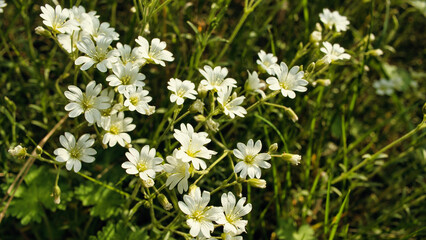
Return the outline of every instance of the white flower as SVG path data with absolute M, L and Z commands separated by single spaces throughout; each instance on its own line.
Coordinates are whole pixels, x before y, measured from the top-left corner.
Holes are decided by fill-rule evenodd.
M 0 0 L 0 13 L 3 13 L 3 8 L 7 6 L 7 2 L 6 4 L 5 0 Z
M 324 61 L 330 64 L 337 60 L 341 60 L 350 59 L 351 57 L 349 54 L 345 53 L 345 49 L 338 44 L 337 43 L 332 45 L 332 44 L 326 41 L 324 42 L 323 43 L 323 47 L 319 50 L 324 53 L 325 53 L 325 56 L 323 57 Z
M 112 68 L 114 74 L 113 75 L 109 75 L 106 79 L 109 83 L 109 85 L 114 87 L 118 85 L 118 92 L 122 94 L 124 94 L 124 92 L 128 91 L 127 89 L 132 86 L 138 87 L 142 87 L 146 84 L 142 81 L 146 78 L 144 74 L 140 73 L 139 72 L 139 68 L 131 63 L 129 62 L 125 65 L 119 64 L 114 64 Z
M 255 62 L 258 64 L 269 74 L 272 75 L 274 72 L 274 67 L 279 64 L 277 64 L 277 57 L 275 56 L 271 53 L 266 54 L 266 52 L 262 50 L 258 53 L 259 59 Z
M 183 198 L 184 201 L 179 201 L 178 204 L 181 211 L 187 215 L 187 219 L 186 223 L 190 226 L 190 235 L 194 237 L 201 235 L 207 238 L 211 237 L 210 233 L 214 231 L 214 225 L 212 221 L 215 221 L 220 213 L 220 208 L 207 206 L 210 200 L 210 193 L 204 190 L 201 196 L 201 191 L 198 187 L 188 194 L 190 195 L 184 195 Z
M 248 214 L 252 209 L 252 205 L 249 203 L 243 206 L 246 200 L 245 196 L 236 203 L 236 198 L 232 192 L 228 192 L 228 194 L 224 193 L 221 197 L 222 209 L 224 211 L 216 221 L 219 224 L 224 225 L 224 232 L 231 232 L 235 234 L 238 234 L 245 231 L 245 227 L 247 224 L 247 220 L 242 220 L 242 217 Z
M 199 69 L 199 72 L 203 75 L 205 79 L 203 79 L 200 83 L 200 85 L 203 85 L 206 90 L 214 90 L 218 91 L 227 87 L 236 87 L 236 85 L 237 81 L 235 79 L 231 78 L 224 78 L 227 76 L 228 72 L 227 68 L 222 68 L 218 66 L 213 69 L 209 66 L 205 64 L 204 69 L 205 70 Z
M 110 24 L 106 22 L 100 23 L 99 19 L 95 16 L 94 15 L 89 13 L 90 14 L 83 13 L 83 19 L 80 24 L 82 30 L 86 33 L 93 37 L 93 38 L 96 42 L 102 38 L 109 38 L 113 40 L 119 40 L 119 34 L 115 32 L 114 28 L 110 27 Z
M 152 114 L 153 113 L 150 108 L 151 107 L 148 103 L 152 100 L 152 97 L 148 96 L 149 92 L 146 90 L 144 90 L 140 87 L 130 86 L 124 94 L 126 98 L 123 105 L 128 107 L 130 111 L 135 111 L 135 110 L 141 114 L 148 115 Z
M 124 112 L 119 112 L 118 114 L 114 114 L 101 123 L 102 128 L 107 131 L 103 138 L 103 144 L 107 144 L 111 147 L 115 146 L 117 142 L 124 147 L 126 144 L 131 142 L 131 136 L 126 133 L 136 129 L 136 124 L 131 124 L 133 120 L 131 117 L 124 118 Z
M 102 96 L 98 96 L 102 89 L 102 85 L 100 83 L 96 85 L 95 81 L 91 81 L 86 87 L 86 91 L 87 92 L 83 93 L 80 88 L 72 85 L 68 86 L 69 91 L 64 92 L 65 96 L 71 101 L 65 107 L 66 112 L 70 110 L 69 117 L 74 118 L 80 115 L 84 112 L 86 120 L 91 124 L 96 122 L 100 120 L 101 115 L 99 110 L 104 110 L 110 107 L 109 98 Z
M 227 232 L 225 233 L 224 233 L 221 235 L 223 240 L 243 240 L 243 237 L 241 236 L 237 236 L 239 235 L 231 232 Z
M 393 94 L 394 92 L 395 85 L 394 84 L 391 80 L 387 80 L 382 78 L 382 79 L 379 80 L 374 82 L 373 85 L 373 86 L 376 90 L 376 94 L 383 96 L 383 95 L 387 95 L 389 96 Z
M 73 33 L 71 34 L 59 34 L 57 37 L 58 41 L 65 50 L 69 53 L 70 53 L 74 52 L 77 48 L 77 41 L 78 43 L 81 39 L 81 31 L 73 31 Z
M 128 153 L 126 151 L 126 156 L 129 161 L 125 162 L 120 166 L 125 169 L 126 169 L 126 173 L 134 175 L 138 174 L 141 179 L 145 181 L 152 180 L 156 177 L 156 172 L 162 171 L 162 166 L 160 165 L 162 162 L 164 160 L 158 157 L 155 157 L 156 151 L 154 148 L 150 148 L 147 144 L 141 149 L 140 154 L 135 148 L 130 148 Z
M 227 89 L 222 89 L 222 90 L 218 92 L 218 96 L 217 99 L 218 101 L 222 106 L 224 110 L 224 113 L 232 118 L 235 118 L 235 115 L 242 117 L 247 113 L 246 109 L 240 106 L 243 102 L 245 98 L 244 96 L 237 97 L 233 95 L 232 97 L 231 95 L 232 91 L 232 87 L 228 87 Z
M 296 95 L 294 91 L 303 92 L 307 91 L 307 88 L 305 87 L 308 83 L 306 80 L 302 79 L 305 73 L 302 71 L 299 72 L 299 66 L 294 66 L 288 71 L 287 65 L 283 62 L 281 62 L 280 66 L 275 67 L 274 73 L 278 78 L 274 77 L 270 77 L 265 81 L 268 83 L 271 90 L 281 90 L 281 92 L 284 97 L 295 98 Z
M 45 4 L 47 5 L 41 7 L 42 14 L 40 14 L 40 17 L 43 18 L 43 24 L 50 28 L 53 32 L 58 33 L 71 33 L 75 30 L 79 30 L 78 25 L 78 23 L 74 20 L 67 20 L 70 15 L 70 13 L 68 9 L 64 9 L 59 5 L 57 5 L 54 10 L 54 8 L 48 4 Z
M 18 145 L 13 148 L 11 147 L 8 151 L 8 153 L 12 155 L 13 156 L 19 157 L 23 157 L 25 156 L 27 152 L 26 153 L 26 148 L 24 148 L 20 145 Z
M 70 15 L 69 18 L 75 20 L 78 24 L 79 27 L 83 21 L 89 18 L 89 19 L 93 17 L 93 18 L 97 18 L 100 16 L 97 16 L 95 11 L 91 11 L 88 13 L 86 13 L 86 11 L 84 7 L 82 6 L 74 6 L 68 11 L 70 11 Z
M 151 47 L 148 41 L 140 35 L 135 41 L 141 46 L 139 49 L 141 53 L 143 58 L 145 58 L 148 62 L 152 63 L 159 64 L 164 67 L 165 66 L 165 62 L 164 61 L 172 62 L 174 60 L 173 55 L 172 53 L 166 50 L 165 51 L 166 45 L 165 41 L 161 41 L 157 38 L 152 39 L 151 43 Z
M 345 16 L 341 16 L 337 11 L 330 12 L 330 10 L 326 8 L 325 8 L 322 13 L 319 14 L 321 20 L 327 28 L 332 29 L 334 25 L 336 29 L 336 32 L 346 31 L 350 23 Z
M 168 89 L 173 92 L 170 97 L 170 101 L 172 102 L 176 102 L 177 105 L 181 105 L 184 103 L 184 99 L 187 98 L 192 99 L 196 99 L 195 95 L 197 95 L 197 91 L 195 91 L 195 84 L 191 82 L 188 80 L 181 81 L 180 79 L 171 78 L 168 83 Z
M 81 70 L 87 70 L 95 64 L 97 69 L 102 72 L 106 72 L 107 68 L 111 69 L 113 64 L 116 60 L 116 52 L 108 50 L 113 39 L 106 37 L 101 38 L 96 41 L 96 46 L 90 38 L 86 37 L 82 37 L 81 41 L 77 42 L 77 46 L 80 51 L 88 55 L 89 56 L 81 56 L 76 59 L 75 62 L 76 65 L 84 64 L 81 66 Z
M 170 174 L 167 179 L 166 184 L 169 188 L 170 190 L 172 189 L 177 185 L 178 191 L 181 195 L 184 191 L 188 191 L 188 180 L 190 176 L 189 169 L 190 166 L 188 162 L 181 161 L 183 160 L 179 158 L 178 159 L 177 154 L 178 150 L 176 148 L 173 152 L 173 156 L 167 156 L 165 160 L 169 163 L 163 165 L 164 170 Z
M 256 71 L 253 71 L 253 73 L 250 73 L 248 70 L 248 78 L 246 81 L 245 85 L 245 89 L 248 91 L 255 92 L 259 93 L 262 97 L 263 98 L 267 97 L 262 89 L 266 87 L 266 84 L 263 82 L 261 82 Z
M 60 136 L 59 140 L 63 148 L 58 148 L 53 152 L 56 156 L 56 161 L 61 162 L 66 162 L 66 169 L 70 171 L 72 168 L 76 172 L 80 171 L 81 167 L 81 161 L 88 163 L 91 163 L 95 161 L 95 157 L 91 156 L 96 154 L 96 152 L 93 148 L 89 148 L 94 144 L 94 139 L 89 139 L 90 134 L 85 134 L 80 137 L 77 142 L 74 136 L 70 132 L 65 132 L 65 134 Z
M 241 172 L 240 175 L 241 178 L 246 178 L 247 174 L 251 178 L 261 178 L 261 172 L 260 168 L 266 168 L 264 169 L 270 168 L 271 164 L 265 161 L 271 159 L 271 156 L 267 153 L 258 153 L 261 151 L 262 145 L 261 141 L 259 139 L 255 144 L 251 138 L 245 146 L 243 143 L 237 143 L 237 149 L 233 149 L 233 153 L 238 159 L 242 160 L 237 163 L 235 167 L 235 173 Z
M 143 58 L 141 53 L 139 47 L 134 48 L 132 49 L 129 45 L 125 44 L 117 43 L 115 51 L 117 52 L 118 59 L 118 63 L 122 63 L 120 64 L 125 65 L 128 63 L 131 63 L 139 68 L 145 64 L 146 60 Z
M 217 152 L 207 149 L 204 145 L 211 141 L 208 137 L 207 139 L 208 134 L 204 132 L 196 133 L 193 128 L 191 124 L 188 123 L 187 125 L 181 123 L 181 130 L 177 129 L 173 130 L 175 131 L 174 135 L 175 139 L 181 143 L 181 147 L 176 154 L 177 158 L 181 159 L 185 162 L 191 162 L 196 170 L 202 169 L 206 169 L 207 166 L 204 160 L 199 158 L 210 159 Z

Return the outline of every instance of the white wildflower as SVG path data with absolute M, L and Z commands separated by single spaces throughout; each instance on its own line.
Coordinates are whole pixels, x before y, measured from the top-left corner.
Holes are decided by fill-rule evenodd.
M 246 109 L 240 106 L 243 102 L 245 98 L 244 96 L 237 97 L 235 96 L 231 96 L 232 92 L 232 87 L 228 87 L 227 89 L 222 89 L 222 90 L 218 92 L 218 96 L 217 99 L 219 103 L 220 103 L 224 110 L 224 113 L 232 118 L 235 118 L 235 115 L 242 117 L 247 113 Z
M 232 192 L 222 194 L 221 198 L 222 208 L 223 212 L 219 215 L 220 217 L 215 221 L 219 224 L 224 225 L 224 232 L 231 232 L 235 234 L 242 233 L 240 232 L 245 232 L 245 227 L 247 224 L 247 220 L 242 220 L 242 217 L 248 214 L 252 209 L 252 205 L 249 203 L 244 206 L 246 199 L 245 197 L 241 198 L 237 203 L 235 196 Z
M 332 29 L 334 25 L 336 32 L 346 31 L 350 23 L 345 16 L 342 16 L 336 11 L 331 12 L 329 9 L 325 8 L 322 13 L 319 14 L 321 20 L 327 28 Z
M 167 164 L 164 164 L 163 167 L 166 172 L 169 173 L 166 183 L 170 190 L 174 188 L 177 184 L 177 186 L 178 191 L 181 195 L 183 192 L 188 190 L 188 180 L 190 176 L 189 169 L 190 166 L 188 162 L 181 161 L 183 160 L 179 158 L 178 159 L 177 154 L 178 150 L 176 148 L 173 152 L 173 156 L 167 156 L 166 158 Z
M 176 102 L 177 105 L 181 105 L 184 103 L 184 99 L 187 98 L 192 99 L 196 99 L 195 95 L 197 95 L 197 91 L 195 91 L 195 84 L 189 81 L 190 80 L 185 80 L 183 81 L 179 79 L 171 78 L 168 83 L 168 87 L 167 87 L 172 93 L 170 97 L 170 101 L 172 102 Z
M 152 97 L 148 96 L 149 92 L 140 87 L 130 86 L 124 94 L 126 98 L 124 102 L 124 106 L 128 107 L 130 111 L 135 111 L 135 110 L 141 114 L 148 115 L 152 114 L 150 107 L 152 107 L 148 104 L 152 99 Z
M 143 66 L 145 64 L 146 60 L 143 58 L 141 53 L 139 47 L 134 48 L 132 49 L 129 45 L 120 43 L 117 43 L 115 51 L 117 52 L 118 59 L 118 63 L 122 63 L 120 64 L 125 65 L 128 63 L 131 63 L 139 68 Z
M 118 86 L 117 90 L 119 93 L 124 94 L 124 92 L 128 91 L 128 88 L 132 86 L 137 87 L 142 87 L 146 84 L 142 81 L 146 78 L 144 74 L 139 73 L 139 68 L 131 63 L 129 62 L 125 65 L 119 64 L 114 64 L 112 68 L 114 74 L 108 76 L 105 80 L 109 82 L 109 85 L 114 87 Z
M 126 156 L 129 161 L 124 162 L 121 166 L 122 168 L 126 169 L 126 173 L 134 175 L 139 175 L 140 178 L 145 181 L 153 180 L 156 176 L 156 172 L 162 171 L 162 166 L 160 165 L 162 162 L 164 160 L 158 157 L 155 157 L 157 151 L 153 148 L 151 148 L 146 144 L 139 153 L 135 148 L 130 148 L 128 153 L 126 151 Z
M 115 32 L 114 28 L 110 27 L 110 24 L 106 22 L 100 23 L 99 19 L 95 16 L 92 14 L 83 13 L 82 16 L 83 19 L 80 24 L 81 28 L 85 33 L 90 35 L 91 36 L 92 36 L 95 41 L 98 41 L 103 38 L 109 38 L 113 40 L 119 40 L 119 34 Z
M 253 71 L 253 73 L 250 73 L 248 70 L 248 78 L 245 83 L 245 89 L 250 92 L 254 92 L 258 93 L 263 97 L 261 98 L 265 98 L 266 96 L 263 90 L 266 86 L 267 85 L 263 82 L 261 82 L 256 71 Z
M 107 37 L 101 38 L 96 41 L 96 47 L 92 40 L 87 37 L 83 37 L 82 40 L 77 43 L 77 48 L 88 56 L 81 56 L 76 59 L 75 62 L 76 65 L 82 65 L 80 70 L 87 70 L 95 64 L 97 69 L 102 72 L 106 72 L 107 70 L 112 68 L 112 64 L 116 61 L 116 51 L 110 51 L 109 49 L 112 39 Z
M 97 18 L 100 16 L 97 16 L 95 11 L 91 11 L 88 13 L 86 13 L 86 11 L 84 7 L 82 6 L 74 6 L 69 10 L 70 12 L 70 19 L 75 20 L 78 24 L 79 27 L 83 21 L 88 18 Z
M 274 74 L 274 68 L 277 64 L 278 66 L 277 62 L 278 60 L 276 56 L 275 56 L 271 53 L 266 54 L 266 52 L 262 50 L 258 53 L 259 59 L 255 62 L 260 65 L 262 69 L 264 69 L 267 73 L 271 75 Z
M 228 87 L 236 87 L 236 85 L 237 81 L 235 79 L 231 78 L 226 78 L 228 72 L 227 68 L 223 68 L 218 66 L 213 69 L 209 66 L 205 64 L 204 69 L 205 70 L 199 69 L 199 72 L 203 75 L 205 79 L 204 79 L 200 82 L 200 86 L 203 86 L 205 90 L 214 90 L 218 91 L 222 89 L 224 89 Z
M 127 144 L 131 142 L 131 137 L 127 132 L 133 131 L 136 127 L 136 124 L 131 124 L 133 120 L 131 117 L 124 118 L 124 112 L 119 112 L 118 114 L 114 114 L 107 118 L 101 124 L 102 128 L 107 131 L 103 138 L 103 144 L 107 144 L 111 147 L 115 146 L 118 141 L 119 146 L 120 145 L 124 147 Z
M 295 91 L 302 92 L 308 91 L 305 86 L 309 83 L 303 79 L 304 73 L 303 71 L 299 71 L 299 66 L 294 66 L 288 71 L 287 65 L 283 62 L 281 62 L 280 66 L 275 67 L 274 73 L 278 78 L 274 77 L 270 77 L 265 81 L 268 83 L 271 90 L 281 90 L 281 92 L 284 97 L 288 97 L 293 99 L 296 96 Z
M 345 49 L 338 44 L 337 43 L 332 45 L 332 44 L 326 41 L 327 42 L 323 42 L 323 47 L 319 50 L 324 53 L 325 53 L 325 56 L 323 57 L 324 61 L 330 64 L 336 61 L 337 60 L 341 60 L 350 59 L 351 57 L 349 54 L 345 53 Z
M 165 62 L 164 61 L 172 62 L 174 60 L 173 55 L 172 53 L 166 50 L 165 51 L 166 45 L 165 41 L 161 41 L 157 38 L 152 39 L 151 43 L 151 47 L 148 41 L 144 38 L 140 36 L 135 40 L 141 47 L 139 49 L 141 53 L 143 58 L 145 58 L 148 62 L 152 63 L 159 64 L 164 67 L 165 66 Z
M 74 20 L 68 20 L 70 13 L 68 9 L 64 9 L 59 5 L 57 5 L 54 10 L 54 8 L 48 4 L 45 4 L 47 5 L 41 7 L 42 14 L 40 14 L 40 17 L 43 18 L 43 24 L 50 28 L 53 32 L 58 33 L 71 33 L 75 30 L 79 30 L 78 25 L 78 23 Z
M 247 174 L 251 178 L 261 178 L 261 168 L 266 168 L 264 169 L 270 168 L 271 164 L 265 161 L 271 159 L 271 156 L 267 153 L 258 153 L 261 151 L 262 145 L 261 141 L 259 139 L 254 145 L 254 142 L 251 138 L 246 145 L 242 143 L 237 143 L 237 149 L 233 149 L 233 153 L 237 158 L 241 160 L 235 166 L 235 172 L 237 173 L 241 172 L 240 175 L 241 178 L 246 178 Z
M 0 13 L 3 13 L 3 8 L 7 6 L 7 2 L 6 4 L 5 0 L 0 0 Z
M 373 85 L 373 86 L 376 90 L 376 94 L 383 96 L 383 95 L 387 95 L 389 96 L 393 94 L 394 92 L 395 85 L 394 84 L 391 80 L 387 80 L 382 78 L 382 79 L 379 80 L 374 82 Z

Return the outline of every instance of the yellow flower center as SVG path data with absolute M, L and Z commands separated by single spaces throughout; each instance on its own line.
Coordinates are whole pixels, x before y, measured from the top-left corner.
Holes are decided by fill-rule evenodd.
M 250 155 L 246 155 L 248 156 L 245 156 L 244 161 L 245 162 L 248 164 L 253 164 L 254 160 L 255 160 L 255 156 Z
M 120 132 L 120 130 L 118 126 L 114 125 L 113 124 L 110 128 L 110 133 L 115 134 L 113 135 L 118 135 Z
M 146 164 L 147 163 L 142 162 L 140 164 L 139 162 L 136 166 L 136 167 L 139 172 L 143 172 L 147 170 L 148 168 Z
M 81 151 L 77 148 L 72 148 L 69 152 L 71 158 L 76 159 L 80 159 L 81 157 Z
M 129 76 L 125 76 L 121 78 L 122 85 L 129 85 L 131 80 L 131 77 Z
M 133 97 L 129 97 L 131 98 L 129 99 L 131 104 L 135 106 L 136 106 L 139 101 L 139 97 L 135 96 L 131 96 Z

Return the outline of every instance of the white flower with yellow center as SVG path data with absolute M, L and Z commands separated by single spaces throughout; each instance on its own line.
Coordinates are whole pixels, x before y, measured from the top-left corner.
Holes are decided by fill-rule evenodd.
M 219 216 L 221 209 L 216 207 L 207 206 L 210 200 L 210 193 L 204 190 L 202 194 L 199 186 L 187 195 L 182 196 L 184 201 L 179 201 L 178 204 L 179 207 L 182 212 L 188 216 L 186 222 L 190 228 L 190 235 L 194 237 L 198 236 L 203 237 L 210 238 L 213 231 L 214 227 L 213 221 L 216 221 Z
M 164 67 L 165 66 L 165 62 L 164 61 L 172 62 L 174 60 L 173 55 L 172 53 L 166 50 L 165 51 L 166 46 L 166 42 L 162 41 L 159 40 L 161 39 L 156 38 L 152 39 L 151 43 L 151 47 L 149 44 L 148 40 L 147 40 L 141 36 L 140 36 L 134 41 L 140 45 L 140 46 L 139 50 L 143 58 L 144 58 L 150 63 L 160 64 L 160 65 Z
M 81 56 L 76 59 L 75 62 L 76 65 L 82 65 L 80 70 L 87 70 L 95 64 L 97 69 L 102 72 L 106 72 L 107 70 L 112 68 L 113 63 L 115 63 L 117 59 L 116 58 L 116 52 L 108 49 L 113 39 L 106 37 L 99 38 L 96 42 L 96 47 L 91 38 L 86 37 L 82 37 L 81 41 L 77 42 L 77 48 L 88 56 Z
M 195 91 L 195 84 L 189 81 L 190 80 L 185 80 L 183 81 L 179 79 L 171 78 L 168 83 L 168 87 L 167 87 L 172 93 L 170 97 L 170 101 L 173 102 L 171 103 L 176 102 L 177 105 L 181 105 L 184 103 L 184 99 L 187 98 L 192 99 L 196 99 L 195 95 L 197 95 L 197 91 Z
M 96 41 L 98 41 L 102 38 L 110 38 L 113 40 L 119 40 L 119 34 L 115 32 L 114 28 L 110 27 L 110 24 L 106 22 L 100 23 L 99 19 L 95 16 L 92 14 L 83 13 L 82 16 L 83 20 L 81 21 L 80 26 L 84 33 L 89 35 Z
M 327 28 L 332 29 L 334 25 L 336 32 L 346 31 L 350 23 L 345 16 L 342 16 L 336 11 L 331 12 L 329 9 L 325 8 L 322 13 L 319 14 L 321 20 Z
M 115 51 L 117 52 L 118 59 L 118 63 L 122 63 L 120 64 L 125 65 L 128 63 L 132 63 L 135 67 L 139 68 L 143 66 L 145 64 L 146 60 L 143 58 L 141 53 L 139 47 L 134 48 L 132 49 L 129 45 L 120 43 L 117 43 Z
M 292 67 L 289 72 L 287 65 L 283 62 L 281 62 L 280 66 L 275 67 L 274 73 L 278 77 L 270 77 L 265 81 L 268 83 L 271 90 L 281 90 L 281 92 L 284 97 L 295 98 L 296 94 L 295 91 L 302 92 L 308 91 L 307 90 L 306 86 L 309 82 L 303 79 L 304 73 L 303 71 L 299 71 L 299 66 Z
M 224 89 L 228 87 L 236 87 L 236 85 L 237 81 L 235 79 L 231 78 L 226 78 L 228 72 L 227 68 L 223 68 L 218 66 L 213 69 L 209 66 L 205 64 L 204 69 L 199 69 L 199 72 L 203 75 L 205 79 L 203 79 L 200 83 L 200 85 L 204 87 L 205 90 L 213 90 L 218 91 L 222 89 Z
M 91 11 L 87 13 L 86 12 L 85 8 L 82 6 L 74 6 L 69 10 L 70 12 L 70 19 L 75 20 L 78 24 L 79 27 L 83 21 L 88 18 L 99 18 L 99 16 L 97 16 L 95 11 Z
M 245 89 L 249 92 L 254 92 L 259 93 L 262 97 L 263 98 L 267 97 L 262 89 L 265 89 L 266 85 L 264 82 L 261 82 L 256 71 L 253 71 L 253 73 L 248 72 L 248 78 L 245 83 Z
M 259 58 L 256 62 L 257 64 L 269 74 L 272 75 L 274 72 L 274 67 L 278 65 L 277 62 L 278 61 L 277 57 L 270 53 L 267 54 L 265 51 L 261 50 L 258 54 Z
M 156 175 L 156 172 L 162 171 L 162 166 L 160 165 L 164 160 L 158 157 L 155 157 L 157 151 L 153 148 L 151 148 L 146 144 L 139 153 L 135 148 L 130 148 L 129 151 L 125 155 L 129 161 L 125 162 L 120 166 L 125 169 L 126 169 L 126 173 L 133 175 L 139 175 L 140 178 L 145 181 L 150 181 L 154 179 Z
M 240 172 L 240 177 L 245 179 L 247 175 L 251 178 L 261 178 L 261 168 L 266 168 L 264 169 L 270 168 L 271 164 L 265 161 L 271 159 L 271 156 L 267 153 L 258 153 L 261 151 L 262 145 L 261 141 L 259 139 L 254 145 L 254 142 L 251 138 L 246 145 L 242 143 L 237 143 L 237 148 L 239 149 L 234 149 L 233 152 L 234 156 L 241 160 L 236 164 L 234 170 L 236 174 Z
M 224 113 L 232 118 L 235 118 L 235 115 L 242 117 L 247 113 L 246 109 L 240 106 L 243 102 L 245 98 L 244 96 L 236 97 L 236 94 L 232 94 L 232 96 L 231 97 L 232 90 L 231 86 L 226 89 L 223 89 L 218 92 L 218 96 L 217 99 L 219 103 L 220 103 L 224 110 Z
M 95 157 L 92 156 L 96 154 L 96 150 L 90 147 L 94 144 L 94 139 L 90 139 L 90 134 L 85 134 L 80 137 L 77 142 L 74 136 L 70 132 L 65 132 L 65 134 L 60 136 L 59 140 L 63 148 L 58 148 L 53 152 L 56 156 L 56 161 L 61 162 L 66 162 L 66 168 L 69 172 L 72 168 L 76 172 L 80 171 L 81 167 L 81 161 L 88 163 L 91 163 L 95 161 Z
M 141 87 L 145 86 L 145 83 L 142 81 L 146 78 L 144 74 L 139 73 L 139 68 L 135 65 L 129 62 L 125 65 L 118 63 L 113 65 L 112 69 L 114 74 L 110 75 L 105 79 L 108 81 L 110 86 L 117 87 L 118 92 L 122 94 L 127 91 L 130 86 Z
M 182 144 L 176 155 L 180 159 L 185 162 L 191 162 L 193 166 L 198 171 L 200 168 L 205 169 L 207 168 L 206 162 L 200 158 L 211 159 L 212 155 L 218 154 L 216 152 L 211 150 L 207 149 L 204 145 L 211 141 L 208 137 L 207 139 L 208 134 L 204 132 L 196 133 L 193 128 L 192 125 L 188 124 L 185 127 L 185 124 L 181 124 L 181 129 L 175 129 L 174 138 Z
M 346 60 L 351 58 L 351 56 L 349 54 L 345 53 L 345 49 L 338 44 L 337 43 L 332 45 L 332 44 L 326 41 L 324 42 L 323 43 L 323 47 L 319 50 L 324 53 L 325 53 L 325 56 L 323 57 L 324 61 L 330 64 L 336 61 L 337 60 Z
M 247 220 L 242 220 L 242 217 L 248 214 L 252 209 L 252 205 L 249 203 L 244 206 L 246 199 L 245 197 L 241 198 L 237 203 L 236 198 L 232 192 L 222 194 L 221 199 L 223 213 L 221 214 L 219 219 L 216 222 L 219 224 L 224 225 L 224 232 L 231 232 L 235 234 L 238 234 L 245 231 L 245 227 L 247 224 Z
M 173 156 L 167 156 L 166 158 L 167 164 L 164 164 L 163 167 L 166 172 L 169 173 L 166 183 L 170 190 L 177 186 L 178 191 L 181 195 L 183 192 L 188 190 L 188 180 L 190 176 L 189 170 L 190 166 L 188 162 L 181 161 L 183 160 L 179 158 L 178 159 L 177 154 L 178 150 L 176 148 L 173 152 Z
M 119 146 L 120 145 L 124 147 L 127 144 L 131 142 L 131 137 L 127 132 L 133 131 L 136 127 L 136 124 L 131 124 L 133 120 L 131 117 L 124 118 L 124 112 L 120 112 L 117 114 L 113 114 L 108 118 L 104 119 L 101 123 L 102 128 L 107 131 L 103 138 L 103 144 L 107 144 L 111 147 L 115 146 L 118 141 Z
M 86 87 L 86 91 L 87 92 L 83 93 L 80 88 L 72 85 L 68 87 L 69 91 L 65 91 L 64 94 L 70 101 L 65 107 L 65 111 L 70 111 L 69 117 L 74 118 L 84 113 L 85 118 L 88 122 L 92 124 L 100 120 L 101 116 L 100 110 L 104 110 L 110 108 L 109 98 L 104 96 L 98 96 L 102 89 L 102 85 L 100 83 L 96 85 L 95 81 L 91 81 Z
M 47 5 L 41 7 L 42 14 L 40 14 L 40 17 L 43 18 L 43 24 L 44 24 L 54 32 L 57 33 L 71 33 L 75 30 L 79 30 L 78 25 L 78 23 L 74 20 L 68 20 L 70 13 L 68 9 L 64 9 L 59 5 L 57 5 L 54 10 L 54 8 L 48 4 L 45 4 Z
M 151 107 L 148 103 L 152 100 L 152 97 L 148 96 L 149 92 L 147 90 L 143 90 L 142 87 L 140 87 L 130 86 L 124 94 L 126 98 L 124 102 L 124 106 L 128 107 L 130 111 L 135 111 L 135 110 L 141 114 L 147 115 L 151 115 L 153 113 L 151 109 Z

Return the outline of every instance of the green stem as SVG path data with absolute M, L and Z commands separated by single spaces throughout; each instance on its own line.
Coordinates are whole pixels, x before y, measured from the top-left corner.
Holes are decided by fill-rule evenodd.
M 192 184 L 195 185 L 203 178 L 203 177 L 209 173 L 212 168 L 222 160 L 228 155 L 229 151 L 224 151 L 224 153 L 214 162 L 209 166 L 210 167 L 206 169 L 204 174 L 203 174 Z

